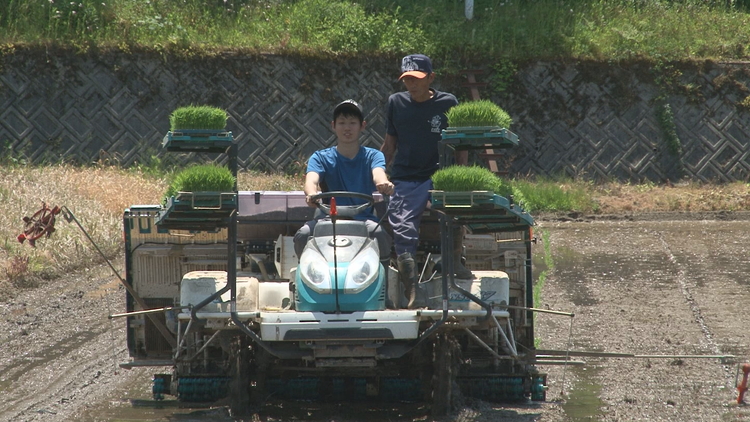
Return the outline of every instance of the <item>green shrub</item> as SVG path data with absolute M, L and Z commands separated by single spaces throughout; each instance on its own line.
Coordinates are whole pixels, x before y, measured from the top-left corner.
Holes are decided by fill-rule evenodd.
M 509 128 L 512 123 L 512 120 L 508 113 L 498 106 L 490 101 L 486 100 L 480 100 L 461 103 L 453 107 L 446 113 L 449 127 L 496 127 Z
M 462 191 L 490 191 L 500 195 L 504 195 L 510 191 L 510 187 L 506 185 L 504 181 L 488 169 L 477 166 L 462 166 L 456 165 L 441 169 L 435 172 L 432 177 L 433 184 L 435 189 L 451 192 Z
M 179 192 L 200 192 L 204 191 L 215 192 L 223 192 L 234 191 L 235 185 L 235 178 L 228 168 L 209 164 L 207 165 L 195 165 L 175 174 L 165 193 L 165 199 L 175 196 Z
M 197 129 L 220 130 L 226 128 L 227 114 L 225 110 L 219 108 L 208 106 L 186 106 L 174 110 L 170 116 L 170 122 L 171 130 Z

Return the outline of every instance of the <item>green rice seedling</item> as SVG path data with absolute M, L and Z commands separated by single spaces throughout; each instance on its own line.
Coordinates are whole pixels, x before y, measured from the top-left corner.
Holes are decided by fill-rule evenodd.
M 510 188 L 503 180 L 486 168 L 475 166 L 462 166 L 456 165 L 441 169 L 435 172 L 432 177 L 433 185 L 436 190 L 442 190 L 448 192 L 473 191 L 490 191 L 500 195 L 504 195 L 510 192 Z
M 235 186 L 235 178 L 228 168 L 210 164 L 205 165 L 195 165 L 175 174 L 169 185 L 165 194 L 165 201 L 179 192 L 224 192 L 233 191 Z
M 512 120 L 508 113 L 498 106 L 490 101 L 486 100 L 477 100 L 458 104 L 450 109 L 446 114 L 448 121 L 448 126 L 452 128 L 459 127 L 496 127 L 509 128 L 512 123 Z
M 172 131 L 189 129 L 208 130 L 222 130 L 226 127 L 227 117 L 226 111 L 220 108 L 208 106 L 196 106 L 192 105 L 175 109 L 170 116 L 170 125 Z

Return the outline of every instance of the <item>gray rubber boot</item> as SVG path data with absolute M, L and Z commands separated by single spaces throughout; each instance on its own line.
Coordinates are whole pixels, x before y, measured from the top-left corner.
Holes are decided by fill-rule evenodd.
M 453 227 L 453 258 L 454 274 L 457 279 L 465 279 L 474 280 L 474 274 L 462 264 L 462 258 L 464 254 L 463 240 L 464 236 L 464 231 L 463 227 Z
M 389 290 L 389 283 L 386 281 L 386 304 L 386 308 L 393 310 L 398 309 L 398 306 L 390 299 L 391 293 Z M 385 273 L 386 280 L 388 279 L 388 273 L 390 265 L 390 258 L 380 261 Z
M 413 309 L 425 307 L 424 300 L 419 293 L 416 276 L 416 264 L 413 257 L 410 253 L 406 252 L 398 256 L 397 262 L 399 273 L 399 278 L 404 287 L 405 295 L 408 300 L 408 309 Z

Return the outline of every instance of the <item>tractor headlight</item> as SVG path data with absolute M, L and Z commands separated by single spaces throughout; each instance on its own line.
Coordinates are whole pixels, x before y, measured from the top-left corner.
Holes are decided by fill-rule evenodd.
M 325 258 L 318 252 L 313 249 L 307 249 L 302 256 L 298 269 L 300 276 L 303 283 L 318 293 L 323 294 L 331 294 L 331 281 L 329 265 Z
M 379 272 L 379 268 L 380 264 L 378 251 L 372 247 L 367 247 L 354 258 L 349 265 L 344 286 L 345 293 L 352 294 L 360 292 L 372 284 L 377 277 Z

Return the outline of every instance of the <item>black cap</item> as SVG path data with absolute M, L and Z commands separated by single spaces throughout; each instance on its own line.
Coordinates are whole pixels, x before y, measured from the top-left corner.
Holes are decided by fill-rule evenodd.
M 341 102 L 335 106 L 333 113 L 334 121 L 338 114 L 340 114 L 343 110 L 347 110 L 349 113 L 357 116 L 362 120 L 364 116 L 363 110 L 360 104 L 350 98 Z

